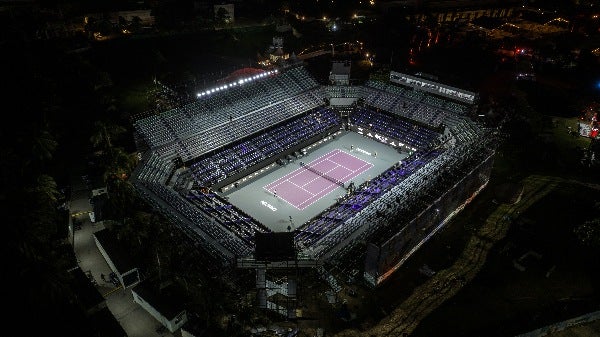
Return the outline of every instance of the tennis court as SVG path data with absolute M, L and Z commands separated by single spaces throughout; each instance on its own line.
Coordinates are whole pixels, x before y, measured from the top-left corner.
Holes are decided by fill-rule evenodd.
M 265 186 L 264 189 L 298 209 L 303 210 L 317 201 L 343 185 L 349 182 L 354 178 L 373 167 L 373 164 L 369 163 L 346 152 L 339 149 L 335 149 L 309 163 L 301 163 L 299 168 L 271 183 Z

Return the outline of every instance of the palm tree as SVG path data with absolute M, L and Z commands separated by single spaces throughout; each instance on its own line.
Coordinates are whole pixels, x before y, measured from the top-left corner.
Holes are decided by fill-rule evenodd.
M 58 201 L 62 194 L 58 189 L 57 184 L 52 176 L 42 174 L 37 177 L 33 186 L 26 188 L 22 194 L 13 196 L 22 204 L 20 210 L 13 210 L 17 212 L 21 212 L 16 219 L 21 222 L 19 231 L 24 243 L 38 242 L 40 244 L 44 244 L 54 238 L 58 231 L 58 214 L 57 207 Z
M 95 128 L 94 132 L 90 138 L 93 146 L 102 150 L 107 150 L 113 147 L 112 141 L 120 135 L 126 132 L 126 130 L 124 127 L 108 122 L 98 121 L 94 124 Z
M 50 132 L 46 124 L 33 139 L 32 150 L 35 157 L 41 161 L 51 160 L 55 151 L 58 146 L 58 143 L 55 138 Z
M 61 195 L 56 182 L 53 177 L 45 174 L 42 174 L 38 176 L 36 185 L 29 191 L 34 192 L 39 199 L 41 203 L 51 206 L 56 206 L 58 200 Z

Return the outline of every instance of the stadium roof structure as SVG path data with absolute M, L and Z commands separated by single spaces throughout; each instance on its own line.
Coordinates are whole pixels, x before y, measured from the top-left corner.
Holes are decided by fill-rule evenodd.
M 308 233 L 301 228 L 293 229 L 294 243 L 297 248 L 297 259 L 324 262 L 336 261 L 350 253 L 362 241 L 372 242 L 377 248 L 366 255 L 378 264 L 386 266 L 372 272 L 374 285 L 386 277 L 386 270 L 395 268 L 436 232 L 487 184 L 494 151 L 494 134 L 470 118 L 476 108 L 477 100 L 473 93 L 432 81 L 425 81 L 409 75 L 395 74 L 406 81 L 401 83 L 370 81 L 361 86 L 320 86 L 303 66 L 292 66 L 261 76 L 251 75 L 255 70 L 246 68 L 236 74 L 253 77 L 252 81 L 222 86 L 223 90 L 214 92 L 186 105 L 138 120 L 134 124 L 138 145 L 146 150 L 132 177 L 133 183 L 144 198 L 188 235 L 191 239 L 225 265 L 234 264 L 241 259 L 265 258 L 273 259 L 272 253 L 279 250 L 265 248 L 261 241 L 270 230 L 237 208 L 215 190 L 244 178 L 251 178 L 274 165 L 275 159 L 308 145 L 335 130 L 345 129 L 338 108 L 351 113 L 343 118 L 353 120 L 353 131 L 393 147 L 404 148 L 412 154 L 406 167 L 394 167 L 371 180 L 384 179 L 401 171 L 401 178 L 395 179 L 359 209 L 348 209 L 343 217 L 329 221 L 322 232 Z M 274 131 L 306 126 L 306 117 L 322 122 L 325 116 L 333 116 L 323 128 L 301 131 L 305 138 L 279 136 L 277 146 L 273 145 Z M 360 121 L 352 118 L 360 113 L 385 124 L 377 129 L 379 133 L 365 131 L 370 125 L 360 125 Z M 338 106 L 332 106 L 335 98 L 344 98 Z M 283 249 L 279 253 L 290 256 L 291 251 Z
M 236 70 L 231 73 L 224 78 L 221 79 L 217 81 L 219 83 L 224 82 L 222 83 L 234 82 L 241 78 L 251 77 L 258 74 L 264 73 L 265 71 L 264 69 L 247 67 L 248 68 L 244 68 Z

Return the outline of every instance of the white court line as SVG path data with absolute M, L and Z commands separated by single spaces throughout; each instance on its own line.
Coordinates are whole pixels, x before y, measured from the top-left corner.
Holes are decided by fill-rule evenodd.
M 295 174 L 290 176 L 290 174 L 281 178 L 282 180 L 277 184 L 269 187 L 274 189 L 282 184 L 286 181 L 312 195 L 297 206 L 281 196 L 282 195 L 278 196 L 287 203 L 291 205 L 295 208 L 302 211 L 305 207 L 301 208 L 297 207 L 304 204 L 319 194 L 314 194 L 307 190 L 302 187 L 318 179 L 322 178 L 328 181 L 328 180 L 309 170 L 304 169 L 304 171 L 301 167 L 292 172 L 293 173 L 298 172 Z M 312 180 L 306 183 L 301 187 L 291 181 L 290 179 L 304 172 L 310 172 L 315 174 L 315 178 Z M 339 149 L 336 149 L 318 158 L 311 162 L 311 164 L 318 160 L 325 161 L 323 160 L 328 160 L 330 154 L 339 152 Z M 327 188 L 334 187 L 332 190 L 327 192 L 317 199 L 311 203 L 311 204 L 319 200 L 328 194 L 335 189 L 335 183 L 334 185 L 329 185 Z M 270 193 L 274 193 L 267 187 L 270 185 L 267 185 L 262 187 Z M 333 182 L 329 182 L 330 184 Z
M 341 167 L 350 172 L 352 173 L 348 174 L 341 179 L 343 179 L 349 176 L 350 174 L 355 173 L 362 170 L 365 166 L 370 166 L 369 168 L 358 174 L 361 174 L 374 166 L 374 164 L 367 162 L 358 158 L 355 158 L 359 160 L 364 164 L 356 170 L 353 170 L 346 167 L 334 161 L 331 161 L 329 158 L 328 160 L 338 166 L 334 168 Z M 330 171 L 327 172 L 331 172 L 331 169 Z
M 343 179 L 344 179 L 351 175 L 360 171 L 362 171 L 353 177 L 353 178 L 367 171 L 375 165 L 361 160 L 364 164 L 357 170 L 355 171 L 348 169 L 347 170 L 351 172 L 342 178 Z M 334 188 L 326 193 L 322 194 L 319 198 L 311 202 L 307 207 L 318 201 L 329 194 L 330 193 L 336 189 Z M 310 198 L 299 204 L 300 205 L 302 205 L 310 201 Z M 366 166 L 368 166 L 368 168 L 364 170 L 361 170 Z M 335 185 L 328 185 L 331 186 L 335 187 Z M 340 166 L 342 165 L 337 165 Z M 314 194 L 313 197 L 315 196 Z
M 298 171 L 302 171 L 296 174 L 291 177 L 284 179 L 286 177 L 279 178 L 282 179 L 278 184 L 277 184 L 271 187 L 277 187 L 282 184 L 286 182 L 289 182 L 297 186 L 299 186 L 295 184 L 289 179 L 298 176 L 300 173 L 309 172 L 316 175 L 316 178 L 313 179 L 301 186 L 303 187 L 312 182 L 320 178 L 317 174 L 308 170 L 302 170 L 302 167 L 295 170 Z M 294 173 L 295 171 L 294 172 L 291 173 Z
M 306 169 L 302 169 L 302 166 L 297 169 L 278 179 L 279 180 L 283 180 L 276 185 L 273 186 L 275 187 L 279 186 L 282 183 L 296 176 L 305 171 L 310 171 Z M 332 156 L 335 151 L 337 153 L 336 154 L 342 150 L 336 149 L 335 149 L 310 162 L 310 164 L 311 164 L 319 163 L 329 159 L 330 154 Z M 265 188 L 270 185 L 269 183 Z
M 279 196 L 278 196 L 275 198 L 282 200 L 288 204 L 292 206 L 298 210 L 304 210 L 300 208 L 299 208 L 295 205 L 290 202 L 284 198 Z M 272 192 L 265 187 L 267 186 L 265 186 L 262 188 L 268 192 L 268 193 L 272 195 Z
M 330 187 L 335 187 L 328 192 L 323 194 L 318 198 L 307 205 L 306 207 L 302 208 L 303 209 L 311 205 L 320 200 L 336 189 L 335 186 L 337 186 L 335 184 L 327 186 Z M 314 198 L 314 196 L 308 199 L 307 199 L 298 205 L 302 205 L 305 204 L 313 198 Z
M 321 176 L 307 169 L 302 170 L 302 166 L 294 171 L 283 177 L 279 178 L 281 181 L 275 185 L 270 186 L 270 183 L 262 188 L 271 193 L 273 192 L 268 188 L 272 188 L 274 189 L 282 184 L 286 181 L 306 192 L 312 196 L 310 197 L 296 206 L 281 196 L 278 197 L 290 205 L 299 210 L 302 210 L 307 207 L 320 200 L 336 189 L 336 184 Z M 374 166 L 374 164 L 365 161 L 340 149 L 335 149 L 312 161 L 307 165 L 314 168 L 314 165 L 327 161 L 337 165 L 323 174 L 327 174 L 340 166 L 350 172 L 340 179 L 341 181 L 361 170 L 363 171 L 351 178 L 353 178 L 365 172 Z M 364 163 L 359 169 L 355 170 L 350 169 L 331 159 L 331 158 L 339 153 L 343 153 L 348 156 L 352 157 L 360 162 Z M 329 185 L 320 191 L 322 192 L 332 187 L 332 189 L 322 194 L 320 193 L 315 194 L 305 189 L 305 186 L 319 179 L 319 177 L 329 182 Z M 306 171 L 313 173 L 316 177 L 313 179 L 300 186 L 291 181 L 290 178 L 293 178 Z M 313 198 L 321 194 L 321 196 L 306 206 L 301 208 L 300 207 L 308 202 Z M 369 166 L 367 169 L 363 170 L 364 166 Z
M 342 150 L 338 151 L 344 154 L 353 158 L 363 163 L 370 164 L 374 166 L 373 164 L 366 161 L 353 155 Z M 337 165 L 343 167 L 346 169 L 350 171 L 354 171 L 353 170 L 346 167 L 336 162 L 333 163 L 339 164 Z M 360 167 L 364 167 L 364 165 Z M 331 161 L 330 158 L 329 160 Z M 356 172 L 355 170 L 354 172 Z
M 365 163 L 365 165 L 361 166 L 361 168 L 360 169 L 355 171 L 349 170 L 351 173 L 343 177 L 346 178 L 351 175 L 361 170 L 363 167 L 368 166 L 370 167 L 366 169 L 359 173 L 353 177 L 351 178 L 353 178 L 367 171 L 374 166 L 373 164 L 369 163 Z
M 315 194 L 305 189 L 304 188 L 304 187 L 306 184 L 302 186 L 300 186 L 291 181 L 288 180 L 288 182 L 306 192 L 312 195 L 313 197 Z

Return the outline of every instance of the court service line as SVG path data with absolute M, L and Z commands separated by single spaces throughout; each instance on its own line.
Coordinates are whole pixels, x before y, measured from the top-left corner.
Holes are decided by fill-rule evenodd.
M 262 188 L 273 194 L 271 189 L 275 189 L 286 181 L 300 189 L 312 195 L 296 206 L 296 205 L 281 197 L 284 201 L 298 210 L 302 210 L 307 207 L 320 200 L 336 189 L 337 184 L 333 184 L 332 182 L 316 173 L 306 169 L 302 171 L 302 165 L 299 168 L 287 175 L 281 178 L 280 182 L 272 186 L 268 185 Z M 343 180 L 354 174 L 356 174 L 353 178 L 365 172 L 374 166 L 374 164 L 365 161 L 357 157 L 339 149 L 334 149 L 334 150 L 310 162 L 309 166 L 314 167 L 314 165 L 328 161 L 336 165 L 335 166 L 323 174 L 327 174 L 340 167 L 341 167 L 350 172 L 339 180 Z M 350 169 L 331 159 L 333 157 L 343 152 L 344 154 L 362 162 L 365 163 L 356 170 Z M 319 193 L 315 194 L 305 189 L 305 186 L 319 179 L 321 178 L 328 182 L 328 185 L 323 188 Z M 314 174 L 315 178 L 300 186 L 290 180 L 290 179 L 295 177 L 304 172 L 310 172 Z M 301 208 L 301 206 L 306 204 L 309 202 L 311 203 Z M 316 200 L 313 199 L 318 196 Z M 364 168 L 368 166 L 365 170 Z
M 312 195 L 313 197 L 315 194 L 305 189 L 304 190 L 304 186 L 306 186 L 306 184 L 301 186 L 298 185 L 291 181 L 288 182 L 291 183 L 291 184 Z
M 304 210 L 300 208 L 293 204 L 287 200 L 279 196 L 275 199 L 282 200 L 288 204 L 292 206 L 298 210 Z M 272 192 L 266 188 L 266 186 L 262 188 L 267 192 L 272 195 Z
M 302 173 L 306 171 L 311 171 L 304 169 L 303 171 L 301 165 L 300 167 L 290 173 L 289 173 L 279 179 L 283 179 L 277 184 L 270 187 L 276 187 L 286 181 L 289 181 L 290 178 L 293 178 Z M 336 149 L 335 149 L 330 152 L 321 156 L 309 163 L 311 166 L 316 164 L 321 163 L 327 160 L 334 155 L 339 153 L 342 150 Z M 317 179 L 313 179 L 313 180 L 306 183 L 309 184 L 307 183 L 312 183 L 312 182 Z M 317 176 L 318 178 L 318 173 Z M 307 184 L 303 185 L 304 186 Z M 265 185 L 268 186 L 270 185 Z
M 370 163 L 366 163 L 365 165 L 361 166 L 359 170 L 356 171 L 350 170 L 350 173 L 343 177 L 342 179 L 344 179 L 353 174 L 356 173 L 362 169 L 363 167 L 368 166 L 370 167 L 364 170 L 363 170 L 359 173 L 350 179 L 354 178 L 359 175 L 365 172 L 369 169 L 373 167 L 374 165 Z
M 322 192 L 326 190 L 327 189 L 323 189 L 320 194 L 320 196 L 318 194 L 308 199 L 305 200 L 301 203 L 298 205 L 303 205 L 310 201 L 312 200 L 309 204 L 306 206 L 301 209 L 303 209 L 317 202 L 323 198 L 328 195 L 333 191 L 335 190 L 337 185 L 330 183 L 331 184 L 326 187 L 329 188 L 333 187 L 333 189 L 331 189 L 326 192 Z M 313 200 L 311 199 L 315 197 L 315 196 L 319 196 L 316 200 Z
M 273 186 L 276 187 L 286 181 L 289 181 L 290 178 L 293 178 L 302 173 L 309 170 L 304 169 L 303 171 L 301 165 L 300 167 L 275 181 L 282 180 L 276 185 Z M 314 162 L 320 163 L 323 161 L 328 159 L 326 156 L 330 154 L 331 152 L 330 152 L 314 160 L 309 164 L 311 164 L 316 163 Z M 337 151 L 340 151 L 336 149 L 336 150 L 332 151 L 333 152 L 337 150 Z M 267 186 L 271 185 L 269 184 L 270 185 L 265 185 Z
M 306 199 L 306 200 L 299 204 L 299 206 L 305 204 L 313 198 L 318 195 L 321 194 L 321 196 L 317 199 L 311 202 L 307 207 L 320 200 L 336 189 L 336 185 L 330 183 L 330 185 L 323 189 L 321 193 L 314 195 L 310 198 Z M 374 166 L 374 164 L 363 161 L 365 163 L 359 168 L 360 169 L 355 171 L 351 170 L 347 170 L 351 172 L 342 178 L 343 179 L 344 179 L 351 175 L 357 173 L 355 172 L 362 171 L 355 176 L 353 178 L 365 172 Z M 322 192 L 331 187 L 335 187 L 334 188 L 324 193 Z M 361 170 L 368 165 L 369 168 L 365 170 Z
M 373 165 L 374 167 L 374 164 L 368 162 L 362 159 L 352 155 L 343 151 L 339 151 L 341 152 L 348 156 L 353 158 L 363 163 Z M 356 170 L 354 170 L 350 169 L 339 163 L 330 159 L 331 157 L 327 159 L 339 166 L 344 168 L 350 171 L 352 171 L 356 172 Z M 360 167 L 364 167 L 364 165 Z

